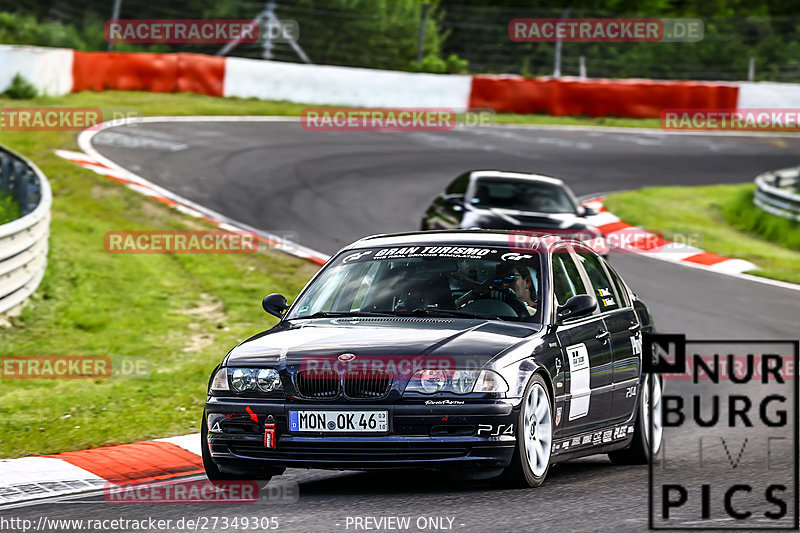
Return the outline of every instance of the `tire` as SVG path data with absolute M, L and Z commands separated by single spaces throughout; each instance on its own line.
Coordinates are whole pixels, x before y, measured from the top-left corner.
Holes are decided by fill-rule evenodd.
M 210 454 L 207 438 L 208 431 L 206 414 L 204 410 L 201 425 L 201 443 L 202 459 L 205 472 L 207 478 L 210 482 L 218 487 L 224 487 L 226 482 L 235 481 L 253 481 L 258 484 L 259 489 L 263 489 L 269 482 L 274 475 L 260 472 L 251 475 L 240 475 L 221 472 L 217 466 L 213 461 Z
M 614 464 L 621 465 L 636 465 L 649 464 L 660 449 L 663 440 L 662 409 L 661 400 L 663 388 L 662 381 L 657 374 L 648 374 L 642 382 L 642 387 L 639 399 L 637 418 L 634 428 L 634 437 L 629 447 L 609 453 L 609 457 Z M 650 378 L 654 380 L 653 393 L 654 400 L 653 405 L 653 426 L 655 437 L 652 447 L 647 445 L 650 441 L 650 429 L 648 420 L 649 412 L 647 405 L 650 395 Z
M 540 374 L 534 374 L 527 386 L 524 393 L 517 426 L 517 443 L 511 463 L 496 481 L 499 485 L 519 488 L 538 487 L 543 483 L 551 466 L 554 421 L 552 405 L 553 402 L 544 379 Z

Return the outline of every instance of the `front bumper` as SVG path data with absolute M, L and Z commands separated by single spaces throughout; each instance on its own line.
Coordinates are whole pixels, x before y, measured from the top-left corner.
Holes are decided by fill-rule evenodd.
M 247 399 L 210 397 L 206 405 L 207 443 L 211 458 L 222 470 L 248 472 L 260 469 L 285 467 L 345 470 L 364 470 L 388 468 L 458 468 L 495 469 L 507 467 L 514 452 L 517 414 L 510 400 L 493 400 L 461 405 L 426 405 L 422 403 L 293 403 Z M 390 413 L 388 433 L 379 435 L 293 433 L 288 429 L 289 411 L 298 409 L 315 410 L 386 410 Z M 265 423 L 275 424 L 275 449 L 265 446 Z

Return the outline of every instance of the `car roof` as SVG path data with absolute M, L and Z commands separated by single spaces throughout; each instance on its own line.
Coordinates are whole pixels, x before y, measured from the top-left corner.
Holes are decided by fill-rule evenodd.
M 342 249 L 347 250 L 380 247 L 389 247 L 415 245 L 434 245 L 438 244 L 480 246 L 498 246 L 511 247 L 513 237 L 521 233 L 517 231 L 494 230 L 442 230 L 438 231 L 423 231 L 388 234 L 382 234 L 365 237 Z M 571 241 L 571 239 L 554 236 L 551 240 L 541 241 L 538 250 L 544 252 L 561 243 Z
M 514 172 L 495 170 L 476 170 L 471 173 L 472 179 L 489 178 L 499 178 L 511 180 L 536 181 L 548 183 L 561 186 L 565 186 L 562 180 L 548 176 L 537 174 Z

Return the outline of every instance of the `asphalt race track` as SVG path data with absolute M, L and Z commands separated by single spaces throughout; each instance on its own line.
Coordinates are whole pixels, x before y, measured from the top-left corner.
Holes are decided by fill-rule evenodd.
M 680 135 L 495 127 L 434 133 L 307 132 L 296 123 L 145 123 L 103 131 L 94 138 L 94 147 L 110 159 L 165 188 L 240 221 L 265 230 L 294 233 L 297 242 L 330 254 L 356 238 L 372 233 L 416 230 L 428 201 L 463 170 L 483 168 L 538 172 L 563 178 L 581 195 L 656 185 L 687 185 L 747 182 L 764 170 L 796 165 L 800 159 L 800 140 L 787 138 Z M 275 481 L 299 483 L 299 502 L 245 505 L 112 505 L 97 496 L 14 509 L 10 514 L 36 521 L 40 515 L 63 518 L 169 518 L 277 516 L 281 531 L 357 531 L 347 517 L 409 516 L 413 525 L 418 517 L 450 517 L 453 531 L 642 531 L 647 529 L 647 468 L 613 466 L 604 455 L 564 464 L 551 473 L 543 487 L 529 490 L 499 490 L 482 481 L 453 481 L 431 472 L 367 473 L 292 470 Z M 797 339 L 800 313 L 800 292 L 621 253 L 610 259 L 653 312 L 661 332 L 684 333 L 692 339 Z M 698 482 L 705 479 L 703 471 L 686 471 L 683 479 Z M 254 295 L 253 313 L 261 313 L 259 295 Z M 756 447 L 746 453 L 765 453 Z

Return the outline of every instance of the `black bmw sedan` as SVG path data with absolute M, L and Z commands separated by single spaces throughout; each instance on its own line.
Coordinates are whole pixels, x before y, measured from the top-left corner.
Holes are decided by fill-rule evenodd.
M 661 443 L 660 383 L 642 373 L 642 332 L 653 330 L 651 315 L 611 266 L 581 242 L 558 238 L 521 241 L 512 232 L 440 231 L 367 237 L 341 250 L 317 273 L 290 306 L 282 295 L 271 294 L 262 301 L 266 311 L 281 318 L 274 328 L 251 337 L 231 350 L 211 375 L 202 426 L 203 461 L 209 480 L 267 480 L 289 468 L 348 469 L 428 468 L 458 471 L 462 475 L 491 478 L 516 487 L 541 485 L 553 463 L 586 455 L 606 453 L 617 463 L 646 463 Z

